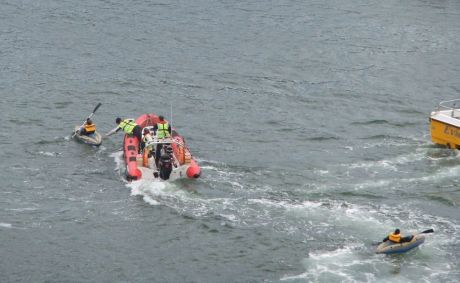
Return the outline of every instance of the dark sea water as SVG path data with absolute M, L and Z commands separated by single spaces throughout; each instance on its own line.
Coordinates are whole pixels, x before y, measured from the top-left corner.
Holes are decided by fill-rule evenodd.
M 434 146 L 430 141 L 428 115 L 441 100 L 460 98 L 460 2 L 456 0 L 353 1 L 349 0 L 314 1 L 286 0 L 273 1 L 203 0 L 190 1 L 106 0 L 0 0 L 0 146 L 0 282 L 460 282 L 460 153 Z M 96 149 L 71 140 L 71 131 L 87 117 L 98 102 L 103 104 L 94 117 L 101 133 L 113 129 L 115 116 L 133 117 L 152 112 L 165 115 L 185 138 L 203 171 L 201 179 L 170 183 L 124 182 L 121 152 L 122 134 L 112 136 Z M 407 234 L 434 228 L 421 247 L 401 256 L 375 255 L 373 244 L 397 227 Z

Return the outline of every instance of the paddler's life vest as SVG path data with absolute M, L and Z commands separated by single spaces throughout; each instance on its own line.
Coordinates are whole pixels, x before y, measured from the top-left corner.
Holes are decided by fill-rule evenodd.
M 89 124 L 89 125 L 85 123 L 84 126 L 84 130 L 86 134 L 91 134 L 95 132 L 96 130 L 96 125 L 92 123 L 93 124 Z
M 124 119 L 126 120 L 121 121 L 119 125 L 119 129 L 120 128 L 127 134 L 132 134 L 134 129 L 137 125 L 135 122 L 129 119 Z
M 396 234 L 392 233 L 388 235 L 388 239 L 393 242 L 398 243 L 399 243 L 401 239 L 401 235 L 400 234 Z
M 170 137 L 169 130 L 168 132 L 169 125 L 168 123 L 164 121 L 164 122 L 161 123 L 161 122 L 157 124 L 157 135 L 159 139 L 162 139 L 166 137 Z

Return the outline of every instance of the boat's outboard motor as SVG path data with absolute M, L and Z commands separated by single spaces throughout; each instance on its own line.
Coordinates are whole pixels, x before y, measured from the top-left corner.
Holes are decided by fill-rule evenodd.
M 160 178 L 164 180 L 168 180 L 170 176 L 172 169 L 172 163 L 171 158 L 168 154 L 164 154 L 160 157 L 159 164 Z
M 169 155 L 172 159 L 173 155 L 173 151 L 172 147 L 168 145 L 169 146 L 165 146 L 164 150 L 167 155 Z

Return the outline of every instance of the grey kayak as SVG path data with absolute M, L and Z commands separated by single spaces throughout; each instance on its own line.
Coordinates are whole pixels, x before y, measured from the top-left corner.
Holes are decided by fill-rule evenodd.
M 81 135 L 79 131 L 80 127 L 78 126 L 76 126 L 74 130 L 74 137 L 78 140 L 86 144 L 90 145 L 97 146 L 101 145 L 102 141 L 102 137 L 97 131 L 92 134 L 88 135 Z
M 390 241 L 387 241 L 382 243 L 377 247 L 376 252 L 376 253 L 381 254 L 397 254 L 404 253 L 417 247 L 422 244 L 425 240 L 425 236 L 420 234 L 416 234 L 418 235 L 414 235 L 413 239 L 409 242 L 401 243 L 394 243 Z

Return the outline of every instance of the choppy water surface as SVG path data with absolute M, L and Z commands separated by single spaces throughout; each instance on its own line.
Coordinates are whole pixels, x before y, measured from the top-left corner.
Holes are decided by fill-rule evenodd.
M 361 1 L 56 1 L 1 1 L 0 5 L 0 67 L 1 118 L 0 267 L 1 282 L 459 282 L 460 154 L 431 145 L 427 115 L 439 101 L 460 97 L 460 4 L 457 0 Z M 104 103 L 94 118 L 103 133 L 114 127 L 114 117 L 135 117 L 149 111 L 172 117 L 172 124 L 184 135 L 204 174 L 199 180 L 170 183 L 123 182 L 122 134 L 114 135 L 99 148 L 91 148 L 71 140 L 70 131 L 100 102 Z M 401 256 L 375 255 L 373 244 L 397 226 L 407 233 L 435 229 L 420 248 Z

